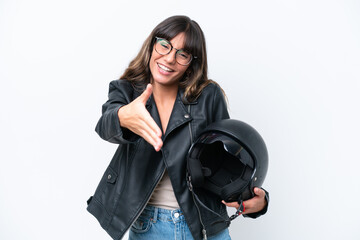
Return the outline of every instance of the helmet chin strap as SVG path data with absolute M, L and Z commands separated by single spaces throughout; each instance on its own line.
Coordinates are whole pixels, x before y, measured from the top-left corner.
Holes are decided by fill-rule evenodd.
M 239 205 L 239 208 L 238 206 L 236 213 L 231 216 L 230 217 L 230 221 L 234 220 L 236 218 L 240 215 L 245 211 L 245 207 L 243 201 L 241 199 L 241 194 L 238 201 Z
M 223 221 L 227 223 L 227 224 L 231 224 L 229 223 L 240 215 L 245 211 L 245 208 L 242 199 L 241 201 L 242 196 L 240 195 L 238 199 L 239 206 L 237 209 L 236 213 L 231 216 L 227 219 L 226 219 L 222 216 L 208 207 L 200 200 L 198 196 L 195 192 L 191 182 L 191 177 L 188 175 L 187 179 L 188 187 L 191 192 L 193 196 L 195 201 L 198 203 L 200 204 L 200 206 L 218 216 L 223 219 Z M 214 224 L 220 221 L 216 221 L 211 224 Z

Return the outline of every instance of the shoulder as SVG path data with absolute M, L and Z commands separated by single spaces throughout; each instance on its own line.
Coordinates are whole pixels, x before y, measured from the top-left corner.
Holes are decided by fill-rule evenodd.
M 200 97 L 206 98 L 210 97 L 215 99 L 216 98 L 224 98 L 224 94 L 222 89 L 219 84 L 214 81 L 212 81 L 203 89 L 201 94 Z
M 125 90 L 129 90 L 133 89 L 131 82 L 123 79 L 117 79 L 119 80 L 115 80 L 111 81 L 109 85 L 110 89 L 112 88 L 116 88 L 120 90 L 127 89 Z
M 229 118 L 229 114 L 227 108 L 227 102 L 225 94 L 220 85 L 213 81 L 207 85 L 204 89 L 204 95 L 203 100 L 207 105 L 211 114 L 209 118 L 213 122 L 218 120 L 223 119 Z
M 127 80 L 119 79 L 118 80 L 114 80 L 110 82 L 109 87 L 109 98 L 118 98 L 127 99 L 125 100 L 129 102 L 131 101 L 141 94 L 141 93 L 135 90 L 131 82 Z
M 147 85 L 141 84 L 137 84 L 131 81 L 130 81 L 123 79 L 117 79 L 119 80 L 114 80 L 110 82 L 110 88 L 115 88 L 121 91 L 132 92 L 136 95 L 140 94 L 145 90 L 146 86 Z

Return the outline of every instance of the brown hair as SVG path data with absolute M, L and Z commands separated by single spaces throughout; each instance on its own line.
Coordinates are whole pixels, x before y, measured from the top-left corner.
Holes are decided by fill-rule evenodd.
M 144 89 L 145 84 L 150 83 L 151 75 L 149 64 L 155 41 L 155 37 L 159 37 L 170 40 L 183 31 L 186 37 L 184 49 L 196 57 L 191 62 L 186 72 L 180 81 L 179 86 L 180 88 L 184 89 L 184 101 L 190 102 L 196 100 L 205 86 L 212 82 L 216 84 L 214 81 L 208 79 L 206 45 L 204 35 L 199 25 L 193 20 L 186 16 L 173 16 L 166 19 L 154 28 L 154 29 L 145 41 L 139 53 L 130 63 L 128 67 L 120 78 L 131 81 L 135 89 Z

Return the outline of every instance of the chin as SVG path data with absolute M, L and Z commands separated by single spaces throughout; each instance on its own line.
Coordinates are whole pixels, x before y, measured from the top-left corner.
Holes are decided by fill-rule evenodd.
M 155 77 L 153 78 L 153 82 L 158 84 L 167 86 L 178 85 L 179 83 L 180 82 L 176 79 L 171 79 L 165 78 L 161 76 L 162 77 Z

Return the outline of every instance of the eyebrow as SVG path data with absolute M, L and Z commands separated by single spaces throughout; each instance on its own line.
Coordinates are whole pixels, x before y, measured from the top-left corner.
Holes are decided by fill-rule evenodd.
M 180 48 L 176 48 L 173 46 L 173 42 L 172 44 L 171 41 L 167 39 L 163 38 L 159 38 L 162 39 L 170 43 L 173 48 L 177 50 L 182 50 L 186 52 L 190 53 L 190 50 L 189 49 L 185 49 L 185 45 L 186 45 L 184 42 L 184 47 Z

